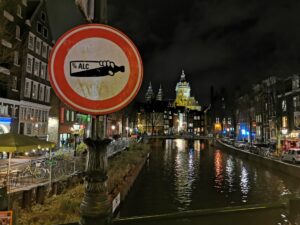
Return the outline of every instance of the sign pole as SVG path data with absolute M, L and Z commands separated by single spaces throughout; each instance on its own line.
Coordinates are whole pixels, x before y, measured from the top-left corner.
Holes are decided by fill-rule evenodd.
M 71 29 L 61 36 L 55 44 L 49 58 L 48 68 L 50 81 L 53 88 L 58 97 L 65 103 L 79 112 L 92 115 L 91 138 L 85 139 L 85 143 L 88 147 L 88 153 L 85 174 L 85 190 L 83 199 L 80 208 L 82 225 L 105 224 L 111 214 L 111 202 L 108 200 L 106 192 L 107 170 L 107 159 L 106 148 L 111 140 L 99 138 L 99 115 L 107 115 L 118 111 L 125 107 L 132 101 L 139 91 L 142 82 L 143 74 L 143 64 L 138 50 L 130 38 L 116 28 L 101 24 L 94 23 L 81 25 Z M 97 9 L 99 16 L 97 22 L 107 23 L 107 0 L 95 0 L 94 10 Z M 87 4 L 92 4 L 94 1 L 86 0 Z

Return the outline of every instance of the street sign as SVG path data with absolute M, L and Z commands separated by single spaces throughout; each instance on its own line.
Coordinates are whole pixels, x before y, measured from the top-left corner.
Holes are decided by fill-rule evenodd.
M 131 40 L 124 34 L 118 30 L 109 26 L 98 24 L 88 24 L 73 28 L 64 34 L 56 43 L 51 53 L 49 61 L 49 75 L 51 84 L 54 90 L 63 102 L 81 112 L 95 115 L 112 113 L 121 109 L 130 103 L 137 94 L 142 82 L 143 72 L 143 67 L 141 58 L 137 49 Z

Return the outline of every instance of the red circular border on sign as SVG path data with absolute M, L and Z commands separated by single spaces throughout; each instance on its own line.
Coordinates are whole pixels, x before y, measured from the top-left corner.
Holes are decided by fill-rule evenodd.
M 130 39 L 123 33 L 109 26 L 97 24 L 89 24 L 87 25 L 82 25 L 74 28 L 65 33 L 62 37 L 60 37 L 53 49 L 50 56 L 48 69 L 50 77 L 50 81 L 57 95 L 67 104 L 79 111 L 90 114 L 105 114 L 117 111 L 129 104 L 139 91 L 142 81 L 143 71 L 141 58 L 137 49 Z M 73 90 L 67 81 L 65 76 L 64 69 L 65 59 L 69 49 L 70 49 L 80 41 L 89 38 L 95 38 L 95 37 L 106 39 L 113 42 L 121 48 L 129 61 L 130 71 L 128 81 L 124 88 L 118 94 L 111 98 L 103 100 L 91 100 L 81 96 Z M 93 110 L 101 110 L 97 112 L 85 110 L 78 107 L 76 105 Z M 135 93 L 130 98 L 126 100 L 127 97 L 131 95 L 136 87 Z M 60 94 L 59 89 L 66 96 L 66 98 Z M 58 87 L 54 83 L 53 79 L 55 79 Z M 118 108 L 110 109 L 118 105 Z M 56 52 L 55 57 L 52 55 Z M 54 70 L 52 72 L 52 64 Z M 76 30 L 80 30 L 77 33 Z

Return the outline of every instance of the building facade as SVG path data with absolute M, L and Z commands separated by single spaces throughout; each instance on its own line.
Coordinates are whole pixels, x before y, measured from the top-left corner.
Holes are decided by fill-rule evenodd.
M 10 128 L 5 132 L 13 132 L 32 136 L 36 136 L 43 139 L 47 139 L 48 120 L 50 107 L 50 97 L 51 88 L 47 72 L 47 64 L 49 55 L 53 45 L 46 8 L 45 0 L 37 1 L 16 0 L 12 1 L 5 0 L 2 14 L 6 32 L 8 32 L 12 35 L 3 36 L 1 48 L 2 62 L 0 66 L 1 92 L 0 104 L 3 106 L 1 116 L 6 118 L 10 118 Z

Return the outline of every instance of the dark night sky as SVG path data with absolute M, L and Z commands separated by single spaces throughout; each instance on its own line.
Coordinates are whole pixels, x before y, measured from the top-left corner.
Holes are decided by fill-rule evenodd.
M 188 0 L 184 1 L 180 0 L 167 1 L 163 0 L 108 0 L 108 13 L 109 25 L 116 27 L 128 35 L 135 43 L 139 49 L 144 63 L 144 82 L 139 94 L 139 98 L 143 97 L 150 80 L 157 92 L 160 82 L 164 89 L 165 98 L 175 98 L 175 86 L 179 79 L 182 68 L 186 71 L 187 78 L 191 85 L 192 91 L 201 104 L 209 103 L 209 91 L 211 84 L 217 88 L 224 87 L 231 90 L 240 85 L 243 90 L 259 80 L 272 75 L 289 76 L 300 71 L 300 0 Z M 75 5 L 73 0 L 48 0 L 49 17 L 54 38 L 56 39 L 71 27 L 84 23 Z

